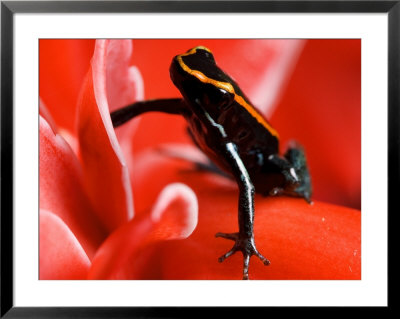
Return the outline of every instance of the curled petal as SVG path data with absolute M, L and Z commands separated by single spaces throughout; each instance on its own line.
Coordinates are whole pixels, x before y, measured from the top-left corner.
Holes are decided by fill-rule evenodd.
M 80 164 L 74 153 L 63 137 L 54 133 L 48 123 L 40 116 L 39 128 L 40 140 L 39 150 L 40 176 L 40 208 L 51 211 L 62 219 L 68 226 L 80 242 L 88 256 L 92 257 L 95 251 L 105 237 L 105 234 L 97 217 L 94 213 L 85 195 L 82 171 Z
M 106 88 L 107 100 L 110 112 L 114 110 L 127 105 L 138 99 L 143 98 L 142 90 L 144 89 L 139 70 L 135 67 L 129 67 L 129 65 L 132 53 L 132 42 L 128 40 L 122 41 L 105 40 L 104 43 L 97 42 L 97 48 L 103 45 L 102 54 L 105 54 L 104 61 L 106 64 L 103 69 L 97 70 L 100 72 L 105 72 Z M 96 67 L 95 62 L 96 58 L 96 53 L 91 66 Z
M 128 64 L 131 51 L 131 41 L 125 40 L 97 40 L 96 46 L 90 69 L 85 81 L 78 104 L 79 106 L 78 127 L 81 159 L 83 163 L 87 187 L 92 203 L 106 228 L 111 231 L 133 217 L 133 201 L 127 166 L 110 119 L 110 108 L 118 107 L 122 104 L 134 102 L 134 91 L 132 87 L 132 81 Z M 115 78 L 114 73 L 123 78 L 119 80 Z
M 39 276 L 41 280 L 72 280 L 85 279 L 90 266 L 90 261 L 84 250 L 77 239 L 63 220 L 51 212 L 44 210 L 40 210 L 40 229 L 39 260 L 40 264 L 39 271 Z
M 153 233 L 155 239 L 161 240 L 164 239 L 183 239 L 189 237 L 194 230 L 197 224 L 197 218 L 198 206 L 196 196 L 190 188 L 183 184 L 177 183 L 169 185 L 163 189 L 152 211 L 151 216 L 152 221 L 157 225 L 157 231 Z
M 160 241 L 187 238 L 193 231 L 197 224 L 197 213 L 198 209 L 196 196 L 191 189 L 182 184 L 170 184 L 161 193 L 157 201 L 151 214 L 144 214 L 140 217 L 135 219 L 124 225 L 111 234 L 109 237 L 99 249 L 93 261 L 88 278 L 91 279 L 138 279 L 142 278 L 144 272 L 153 271 L 159 264 L 148 270 L 146 262 L 151 255 L 153 244 Z

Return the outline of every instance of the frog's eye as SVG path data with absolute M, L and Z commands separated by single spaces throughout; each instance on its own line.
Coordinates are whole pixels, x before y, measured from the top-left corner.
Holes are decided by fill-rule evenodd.
M 233 97 L 232 94 L 224 90 L 220 89 L 220 99 L 218 105 L 218 107 L 222 110 L 228 109 L 231 105 L 233 101 Z
M 207 60 L 215 64 L 215 60 L 213 54 L 207 49 L 200 47 L 198 47 L 196 51 L 196 54 L 201 56 L 205 58 Z

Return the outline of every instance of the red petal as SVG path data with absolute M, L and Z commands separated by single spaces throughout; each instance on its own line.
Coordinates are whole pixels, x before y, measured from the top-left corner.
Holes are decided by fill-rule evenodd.
M 251 258 L 249 273 L 250 279 L 299 280 L 361 280 L 361 241 L 360 212 L 352 209 L 316 202 L 311 206 L 299 199 L 283 198 L 268 198 L 256 197 L 255 236 L 258 251 L 270 260 L 271 264 L 267 267 L 256 257 Z M 218 232 L 237 232 L 237 193 L 219 196 L 203 193 L 198 195 L 200 203 L 199 223 L 193 235 L 188 240 L 165 243 L 154 253 L 162 267 L 162 279 L 241 279 L 243 259 L 240 252 L 222 262 L 218 263 L 217 258 L 231 249 L 233 245 L 232 241 L 212 237 Z
M 293 138 L 304 144 L 310 167 L 314 189 L 314 198 L 356 208 L 361 208 L 361 56 L 361 40 L 308 40 L 281 102 L 270 120 L 280 133 L 284 146 L 286 141 Z
M 112 96 L 113 102 L 118 105 L 134 98 L 133 95 L 120 93 L 128 89 L 133 92 L 132 88 L 126 87 L 119 89 L 119 82 L 112 86 L 107 79 L 107 73 L 114 72 L 127 75 L 122 79 L 127 79 L 129 71 L 127 63 L 127 57 L 130 53 L 131 42 L 127 40 L 97 40 L 95 51 L 92 61 L 92 66 L 86 78 L 79 103 L 79 112 L 78 123 L 80 150 L 87 185 L 92 203 L 106 228 L 111 231 L 133 217 L 133 202 L 128 173 L 124 158 L 113 129 L 109 113 L 109 104 L 108 95 Z M 107 84 L 111 88 L 107 91 Z M 125 73 L 121 69 L 125 69 Z
M 89 67 L 90 59 L 93 54 L 94 44 L 94 40 L 39 39 L 39 69 L 40 95 L 49 108 L 49 110 L 58 126 L 63 128 L 75 134 L 75 119 L 78 94 L 85 75 Z
M 171 184 L 164 189 L 159 196 L 151 215 L 144 215 L 140 218 L 136 218 L 118 229 L 112 234 L 108 238 L 98 251 L 93 261 L 88 278 L 91 279 L 130 279 L 141 278 L 145 272 L 149 276 L 149 271 L 154 272 L 154 269 L 148 267 L 142 268 L 151 252 L 153 243 L 166 240 L 187 238 L 193 231 L 197 224 L 197 211 L 198 209 L 196 196 L 188 187 L 182 184 Z
M 308 205 L 304 200 L 284 197 L 276 198 L 267 198 L 257 195 L 255 217 L 255 235 L 257 247 L 261 253 L 271 260 L 271 266 L 265 267 L 256 257 L 252 258 L 250 269 L 250 278 L 255 279 L 361 279 L 361 216 L 360 211 L 318 202 Z M 164 184 L 179 181 L 188 185 L 195 190 L 199 200 L 199 222 L 194 233 L 187 240 L 163 243 L 153 248 L 151 256 L 147 256 L 147 263 L 143 266 L 152 269 L 157 279 L 240 279 L 242 275 L 242 257 L 239 253 L 220 264 L 216 260 L 233 246 L 233 242 L 213 237 L 218 232 L 236 232 L 238 228 L 237 221 L 237 204 L 238 198 L 237 187 L 225 186 L 212 174 L 190 171 L 182 163 L 166 158 L 154 152 L 153 159 L 147 153 L 146 158 L 149 166 L 142 165 L 140 171 L 135 175 L 140 187 L 137 203 L 139 206 L 139 200 L 150 201 L 156 191 Z M 138 158 L 137 165 L 141 162 Z
M 72 280 L 85 279 L 90 265 L 90 261 L 84 250 L 77 239 L 63 220 L 54 214 L 45 210 L 40 210 L 40 239 L 39 262 L 40 260 L 39 276 L 41 280 Z
M 60 135 L 56 135 L 45 120 L 40 115 L 40 145 L 39 149 L 40 153 L 39 157 L 40 163 L 40 208 L 50 211 L 62 218 L 77 238 L 90 258 L 93 254 L 104 238 L 104 233 L 97 218 L 93 212 L 86 197 L 82 181 L 82 172 L 78 160 L 70 147 Z

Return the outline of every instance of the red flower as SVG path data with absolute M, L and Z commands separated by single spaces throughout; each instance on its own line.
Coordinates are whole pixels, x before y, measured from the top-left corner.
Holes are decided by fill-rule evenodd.
M 360 211 L 318 201 L 325 201 L 359 208 L 360 196 L 360 42 L 356 40 L 312 40 L 307 42 L 294 40 L 190 40 L 100 40 L 96 41 L 72 40 L 40 40 L 40 279 L 241 279 L 242 258 L 239 253 L 220 264 L 216 259 L 231 248 L 231 242 L 213 237 L 216 232 L 237 232 L 237 188 L 235 184 L 219 176 L 194 170 L 191 162 L 174 159 L 161 152 L 161 148 L 191 157 L 203 156 L 193 149 L 184 129 L 185 123 L 182 118 L 161 114 L 148 114 L 113 131 L 109 112 L 137 100 L 180 96 L 168 79 L 168 64 L 173 56 L 199 44 L 212 48 L 219 65 L 234 77 L 257 106 L 265 113 L 282 136 L 283 146 L 293 136 L 304 145 L 307 152 L 314 188 L 314 205 L 309 205 L 302 199 L 256 197 L 255 237 L 258 249 L 272 262 L 268 268 L 254 258 L 250 264 L 250 279 L 361 279 Z

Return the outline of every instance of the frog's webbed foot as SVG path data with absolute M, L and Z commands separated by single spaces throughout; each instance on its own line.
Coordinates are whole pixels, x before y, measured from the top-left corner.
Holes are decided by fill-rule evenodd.
M 241 251 L 243 255 L 243 279 L 245 280 L 249 279 L 248 276 L 248 269 L 249 265 L 250 257 L 254 255 L 258 257 L 266 266 L 270 264 L 269 260 L 263 256 L 257 251 L 253 237 L 242 236 L 238 233 L 218 233 L 214 236 L 224 238 L 235 241 L 235 243 L 231 250 L 226 253 L 217 260 L 220 262 L 222 262 L 227 258 L 234 254 L 238 251 Z

